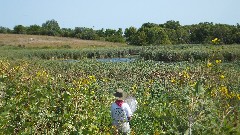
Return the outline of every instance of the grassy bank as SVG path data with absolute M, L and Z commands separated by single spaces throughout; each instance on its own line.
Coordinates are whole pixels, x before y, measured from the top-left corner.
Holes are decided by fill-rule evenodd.
M 0 45 L 7 45 L 23 47 L 30 48 L 60 48 L 64 47 L 71 48 L 79 48 L 98 47 L 111 47 L 122 46 L 126 46 L 125 44 L 108 42 L 102 41 L 85 40 L 81 40 L 76 38 L 69 38 L 61 37 L 47 36 L 33 35 L 13 34 L 0 34 Z

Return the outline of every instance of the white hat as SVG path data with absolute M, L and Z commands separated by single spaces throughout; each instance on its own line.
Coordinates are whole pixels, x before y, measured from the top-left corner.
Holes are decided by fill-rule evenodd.
M 120 88 L 115 91 L 114 95 L 117 99 L 118 100 L 124 100 L 126 97 L 126 93 Z

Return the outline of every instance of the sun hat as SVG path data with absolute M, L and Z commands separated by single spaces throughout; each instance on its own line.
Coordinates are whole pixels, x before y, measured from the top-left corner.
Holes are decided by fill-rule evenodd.
M 126 93 L 122 90 L 124 89 L 119 88 L 115 91 L 114 96 L 115 96 L 117 100 L 124 100 L 126 97 Z

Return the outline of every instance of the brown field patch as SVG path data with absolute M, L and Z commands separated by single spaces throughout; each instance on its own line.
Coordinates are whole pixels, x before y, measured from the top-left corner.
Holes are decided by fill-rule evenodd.
M 95 47 L 115 47 L 126 46 L 126 44 L 118 43 L 107 42 L 103 41 L 87 40 L 83 40 L 74 38 L 58 37 L 51 36 L 33 35 L 14 34 L 0 34 L 0 45 L 11 45 L 16 46 L 35 47 L 51 47 L 56 48 L 65 46 L 69 46 L 72 48 L 76 48 Z

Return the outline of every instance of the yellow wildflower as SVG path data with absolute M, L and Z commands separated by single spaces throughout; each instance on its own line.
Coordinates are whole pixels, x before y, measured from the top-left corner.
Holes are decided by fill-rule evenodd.
M 215 45 L 220 43 L 220 39 L 216 38 L 215 37 L 212 41 L 213 45 L 214 43 Z
M 220 79 L 224 79 L 226 77 L 224 75 L 220 75 Z
M 160 135 L 160 134 L 157 129 L 154 133 L 154 135 Z
M 213 66 L 211 62 L 208 62 L 207 64 L 207 68 L 208 66 L 209 68 Z
M 171 80 L 172 83 L 176 83 L 176 81 L 174 78 L 172 79 Z
M 81 82 L 82 85 L 89 84 L 89 80 L 87 79 L 83 79 Z
M 211 95 L 212 97 L 216 97 L 217 96 L 216 92 L 212 91 L 211 90 Z
M 144 101 L 143 104 L 144 105 L 146 105 L 148 103 Z
M 197 83 L 198 82 L 194 82 L 190 84 L 190 86 L 195 87 Z
M 93 75 L 88 77 L 90 78 L 88 79 L 94 80 L 95 78 L 95 76 Z
M 189 74 L 185 71 L 183 71 L 184 78 L 190 78 Z
M 144 92 L 144 96 L 149 97 L 150 95 L 150 93 L 148 92 Z
M 104 82 L 108 82 L 108 79 L 107 78 L 103 78 L 102 81 Z
M 137 89 L 137 85 L 135 83 L 132 87 L 133 90 L 136 90 Z
M 221 88 L 221 92 L 226 95 L 228 95 L 228 90 L 226 86 L 222 86 Z
M 240 99 L 240 94 L 237 94 L 237 97 L 239 101 Z
M 222 62 L 221 60 L 217 60 L 215 61 L 217 65 L 218 64 Z
M 150 79 L 149 82 L 151 84 L 153 84 L 154 80 Z

